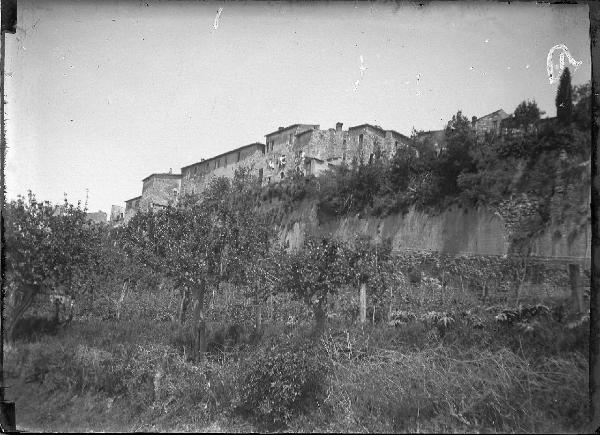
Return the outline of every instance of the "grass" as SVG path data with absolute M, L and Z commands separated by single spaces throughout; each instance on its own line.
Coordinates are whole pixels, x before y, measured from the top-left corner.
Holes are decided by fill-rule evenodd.
M 220 345 L 231 324 L 212 322 L 209 326 L 212 353 L 201 363 L 190 362 L 191 327 L 152 320 L 102 320 L 93 317 L 73 321 L 70 328 L 38 341 L 8 344 L 5 353 L 8 383 L 7 399 L 16 401 L 17 423 L 21 429 L 52 431 L 218 431 L 427 432 L 474 433 L 521 432 L 578 432 L 587 418 L 587 323 L 571 328 L 550 318 L 536 319 L 528 329 L 496 322 L 493 313 L 471 303 L 468 317 L 464 315 L 465 304 L 444 304 L 455 320 L 443 329 L 426 315 L 437 306 L 424 304 L 420 294 L 417 301 L 404 301 L 403 306 L 415 310 L 412 319 L 390 327 L 383 323 L 361 326 L 342 319 L 331 320 L 325 333 L 319 340 L 307 338 L 312 325 L 303 321 L 291 326 L 280 319 L 265 324 L 262 336 L 249 340 L 248 326 L 238 342 Z M 315 366 L 321 380 L 315 385 Z

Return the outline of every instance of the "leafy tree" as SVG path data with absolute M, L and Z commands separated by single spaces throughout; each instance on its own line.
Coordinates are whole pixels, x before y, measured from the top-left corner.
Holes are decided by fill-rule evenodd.
M 350 272 L 345 261 L 346 257 L 343 252 L 344 246 L 334 240 L 324 238 L 320 240 L 312 236 L 307 235 L 301 248 L 288 252 L 282 249 L 274 251 L 273 264 L 276 268 L 278 278 L 276 282 L 275 291 L 285 293 L 290 293 L 295 300 L 300 300 L 314 312 L 315 326 L 314 331 L 317 335 L 322 333 L 325 327 L 326 313 L 329 297 L 337 292 L 342 284 L 348 281 Z
M 6 279 L 12 291 L 13 306 L 9 331 L 33 304 L 37 297 L 61 289 L 65 294 L 73 296 L 74 282 L 89 271 L 94 257 L 98 252 L 103 226 L 91 223 L 88 219 L 84 208 L 68 203 L 66 197 L 63 206 L 54 206 L 48 201 L 38 202 L 31 190 L 26 198 L 20 197 L 6 205 L 5 215 Z
M 470 151 L 475 147 L 475 136 L 471 127 L 471 123 L 467 117 L 463 116 L 461 111 L 458 111 L 448 123 L 446 130 L 447 146 L 440 156 L 440 161 L 437 167 L 437 171 L 440 177 L 440 191 L 442 195 L 453 195 L 459 193 L 459 187 L 457 183 L 458 176 L 463 172 L 473 172 L 477 169 Z
M 560 78 L 559 84 L 555 101 L 557 112 L 557 116 L 560 123 L 564 125 L 568 124 L 572 121 L 573 115 L 573 92 L 571 84 L 571 75 L 568 67 L 564 69 L 564 71 Z
M 194 320 L 196 331 L 193 351 L 196 356 L 206 351 L 206 303 L 209 290 L 217 291 L 220 283 L 231 279 L 244 283 L 251 275 L 249 265 L 267 250 L 270 234 L 266 220 L 253 206 L 256 197 L 248 191 L 250 185 L 247 171 L 239 171 L 233 181 L 223 177 L 212 179 L 202 196 L 183 197 L 178 206 L 155 212 L 141 213 L 133 217 L 126 228 L 125 243 L 127 251 L 136 258 L 172 279 L 176 287 L 182 289 L 182 307 L 186 306 L 189 295 L 194 297 Z
M 573 95 L 574 108 L 573 115 L 573 120 L 579 129 L 585 132 L 589 131 L 591 124 L 591 83 L 589 82 L 575 87 L 574 86 Z
M 517 126 L 524 127 L 527 132 L 530 126 L 540 119 L 541 115 L 546 113 L 540 110 L 535 100 L 531 101 L 527 100 L 520 103 L 514 111 L 513 118 Z

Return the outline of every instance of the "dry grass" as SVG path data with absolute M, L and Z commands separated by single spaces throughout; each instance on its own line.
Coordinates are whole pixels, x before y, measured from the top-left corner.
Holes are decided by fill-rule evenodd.
M 482 431 L 519 432 L 541 432 L 545 430 L 573 430 L 579 422 L 586 421 L 587 385 L 587 362 L 582 356 L 575 354 L 568 358 L 546 358 L 534 365 L 509 350 L 459 354 L 446 346 L 407 353 L 382 350 L 362 360 L 333 361 L 335 368 L 326 402 L 337 421 L 339 430 L 363 428 L 367 431 L 441 431 L 478 432 Z

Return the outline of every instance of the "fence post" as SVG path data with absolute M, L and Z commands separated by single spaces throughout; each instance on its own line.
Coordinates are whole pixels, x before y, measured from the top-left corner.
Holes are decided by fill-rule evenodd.
M 569 264 L 568 268 L 569 270 L 569 275 L 571 291 L 571 296 L 573 305 L 578 313 L 583 313 L 583 301 L 580 283 L 580 268 L 579 264 Z
M 359 298 L 359 305 L 360 323 L 362 324 L 366 323 L 366 314 L 367 296 L 367 292 L 366 283 L 361 283 Z

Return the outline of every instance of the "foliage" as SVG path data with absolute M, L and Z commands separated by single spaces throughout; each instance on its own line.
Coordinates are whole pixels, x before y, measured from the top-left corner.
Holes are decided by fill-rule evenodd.
M 531 125 L 535 124 L 545 112 L 541 111 L 534 100 L 532 101 L 527 100 L 520 103 L 516 108 L 513 115 L 513 118 L 517 126 L 521 127 L 525 127 L 525 130 L 528 130 Z
M 569 124 L 573 118 L 573 92 L 571 84 L 571 75 L 568 67 L 564 69 L 564 70 L 560 78 L 555 101 L 557 113 L 557 117 L 560 122 L 565 125 Z
M 346 264 L 342 245 L 334 240 L 325 238 L 320 240 L 309 235 L 305 239 L 302 246 L 298 249 L 290 252 L 280 249 L 273 257 L 273 264 L 278 278 L 275 282 L 275 293 L 290 293 L 294 299 L 303 301 L 305 305 L 313 311 L 315 318 L 317 331 L 321 332 L 324 325 L 329 296 L 337 292 L 339 288 L 348 278 L 349 270 Z
M 97 257 L 104 227 L 88 221 L 85 210 L 68 202 L 66 197 L 63 206 L 53 206 L 48 202 L 38 202 L 33 193 L 29 192 L 27 198 L 20 197 L 6 205 L 5 235 L 7 268 L 6 277 L 11 293 L 12 304 L 11 317 L 13 325 L 31 306 L 39 295 L 55 291 L 68 295 L 73 293 L 77 287 L 75 283 L 93 269 L 94 261 Z
M 288 423 L 293 416 L 317 408 L 324 398 L 325 388 L 325 379 L 329 370 L 321 355 L 318 347 L 310 341 L 303 340 L 285 342 L 259 350 L 248 364 L 241 391 L 241 408 L 255 417 L 262 423 L 278 425 Z

